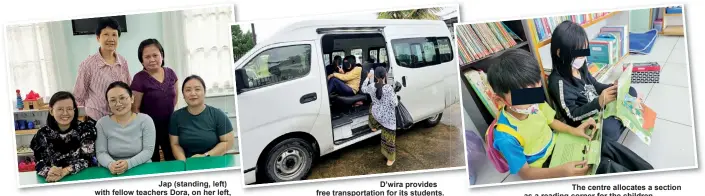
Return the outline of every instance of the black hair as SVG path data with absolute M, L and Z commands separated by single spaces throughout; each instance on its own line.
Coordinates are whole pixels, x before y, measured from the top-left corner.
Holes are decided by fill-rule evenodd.
M 120 26 L 118 22 L 118 21 L 111 17 L 104 17 L 99 19 L 95 32 L 96 36 L 100 36 L 103 29 L 109 27 L 113 29 L 117 30 L 119 38 L 121 35 Z
M 185 85 L 188 81 L 195 79 L 199 81 L 202 85 L 205 92 L 206 90 L 206 86 L 204 81 L 200 76 L 196 75 L 192 75 L 187 77 L 186 77 L 183 82 L 182 87 L 182 93 L 183 93 Z
M 109 90 L 113 89 L 114 88 L 121 88 L 125 89 L 130 97 L 132 97 L 132 91 L 128 84 L 124 82 L 120 81 L 116 81 L 112 83 L 111 83 L 107 88 L 105 92 L 105 97 L 107 102 L 108 98 L 108 94 Z
M 70 129 L 78 126 L 78 108 L 76 100 L 74 96 L 69 92 L 63 91 L 61 91 L 56 93 L 50 98 L 49 105 L 52 109 L 52 112 L 55 104 L 59 101 L 65 100 L 67 99 L 71 99 L 73 103 L 74 112 L 74 116 L 70 124 Z M 53 130 L 60 131 L 60 129 L 58 123 L 54 117 L 50 112 L 47 117 L 47 126 Z
M 384 82 L 385 79 L 386 81 L 386 68 L 382 67 L 383 66 L 379 66 L 374 69 L 375 85 L 376 90 L 375 95 L 378 100 L 382 98 Z
M 353 69 L 356 64 L 356 57 L 353 55 L 348 55 L 350 56 L 346 56 L 345 59 L 347 62 L 343 64 L 343 68 L 346 72 Z
M 337 66 L 342 66 L 342 57 L 338 55 L 336 55 L 333 59 L 333 64 Z
M 162 59 L 164 58 L 164 50 L 162 46 L 159 41 L 153 38 L 148 39 L 144 40 L 139 44 L 138 49 L 138 61 L 139 59 L 140 63 L 143 63 L 143 50 L 148 46 L 153 45 L 158 48 L 159 52 L 161 53 Z M 165 63 L 164 64 L 164 59 L 162 62 L 161 66 L 163 67 Z
M 576 56 L 570 51 L 588 48 L 588 37 L 586 31 L 579 25 L 571 21 L 564 21 L 557 26 L 553 31 L 550 49 L 551 53 L 552 65 L 554 71 L 561 76 L 571 82 L 573 77 L 572 72 L 573 67 L 571 65 Z M 579 71 L 587 73 L 587 66 L 582 66 Z
M 489 69 L 487 73 L 487 79 L 495 94 L 503 97 L 512 90 L 518 89 L 522 89 L 535 84 L 541 81 L 541 73 L 539 63 L 530 52 L 520 49 L 508 49 L 496 58 L 492 60 L 496 61 Z

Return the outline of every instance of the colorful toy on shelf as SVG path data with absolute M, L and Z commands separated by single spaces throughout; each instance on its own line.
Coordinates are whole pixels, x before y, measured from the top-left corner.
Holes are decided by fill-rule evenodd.
M 24 107 L 24 106 L 21 94 L 19 89 L 16 90 L 17 100 L 16 107 L 18 110 L 22 110 Z
M 24 108 L 25 110 L 42 109 L 44 105 L 44 104 L 43 100 L 39 94 L 33 91 L 29 91 L 31 92 L 27 94 L 24 101 Z

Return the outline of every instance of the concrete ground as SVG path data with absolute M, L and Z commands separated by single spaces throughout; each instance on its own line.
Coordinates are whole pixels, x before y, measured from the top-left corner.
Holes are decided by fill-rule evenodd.
M 341 177 L 407 171 L 434 169 L 453 167 L 465 167 L 464 145 L 463 140 L 461 108 L 459 104 L 455 104 L 444 111 L 441 123 L 432 128 L 425 128 L 417 126 L 409 130 L 398 132 L 396 140 L 397 150 L 396 161 L 392 167 L 386 166 L 386 158 L 381 154 L 380 137 L 374 137 L 327 155 L 318 160 L 314 165 L 308 179 L 313 179 Z

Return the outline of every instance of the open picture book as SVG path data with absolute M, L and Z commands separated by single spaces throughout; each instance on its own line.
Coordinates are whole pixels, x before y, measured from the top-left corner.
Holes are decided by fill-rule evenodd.
M 588 135 L 592 136 L 592 140 L 588 140 L 587 138 L 575 136 L 568 133 L 557 133 L 554 139 L 556 143 L 554 149 L 549 166 L 550 168 L 559 167 L 562 165 L 570 162 L 587 160 L 587 166 L 591 168 L 588 171 L 587 175 L 595 175 L 601 159 L 602 135 L 602 125 L 603 113 L 599 113 L 601 114 L 593 118 L 598 126 L 586 131 Z
M 627 66 L 623 71 L 617 82 L 618 87 L 616 100 L 606 105 L 604 111 L 604 118 L 613 116 L 620 120 L 622 124 L 644 142 L 645 144 L 650 145 L 651 141 L 651 137 L 656 118 L 656 113 L 638 98 L 630 95 L 629 92 L 631 85 L 632 70 L 633 66 L 632 64 L 627 64 Z

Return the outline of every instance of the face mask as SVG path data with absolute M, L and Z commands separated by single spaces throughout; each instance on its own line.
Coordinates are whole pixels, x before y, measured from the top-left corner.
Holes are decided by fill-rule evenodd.
M 584 64 L 586 60 L 586 58 L 575 58 L 577 59 L 573 60 L 572 64 L 573 68 L 578 69 L 580 69 Z
M 536 114 L 538 111 L 538 104 L 532 104 L 531 106 L 525 109 L 518 109 L 511 107 L 510 108 L 516 112 L 522 114 L 528 115 L 532 114 Z

